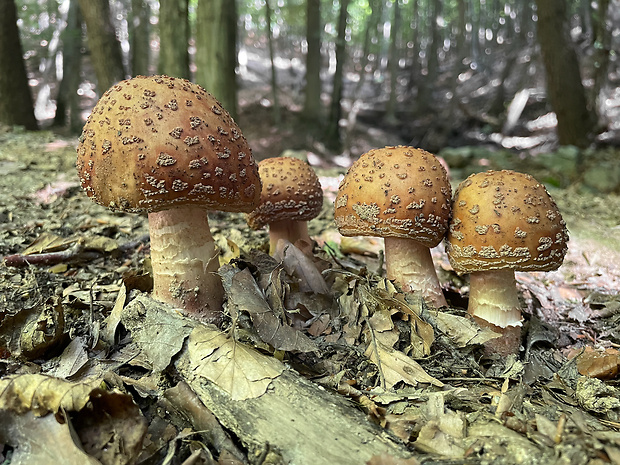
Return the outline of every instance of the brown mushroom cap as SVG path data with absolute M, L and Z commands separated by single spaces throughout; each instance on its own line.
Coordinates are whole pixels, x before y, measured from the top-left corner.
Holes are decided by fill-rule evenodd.
M 428 247 L 435 247 L 442 239 L 447 229 L 450 216 L 451 187 L 445 169 L 434 155 L 423 150 L 405 146 L 399 146 L 372 150 L 362 155 L 351 167 L 340 185 L 338 194 L 335 201 L 335 220 L 341 234 L 347 236 L 357 235 L 406 238 L 413 239 Z
M 238 212 L 251 211 L 259 201 L 260 183 L 257 166 L 251 155 L 251 149 L 236 123 L 216 99 L 200 86 L 186 80 L 163 76 L 139 76 L 119 83 L 108 90 L 99 101 L 85 124 L 78 148 L 77 167 L 82 186 L 90 197 L 98 203 L 114 210 L 133 212 L 156 212 L 178 205 L 199 204 L 208 209 Z
M 450 263 L 457 272 L 463 273 L 510 268 L 519 271 L 548 271 L 556 269 L 561 265 L 567 250 L 568 233 L 558 208 L 544 186 L 529 175 L 508 170 L 482 172 L 470 176 L 458 186 L 453 202 L 453 217 L 447 239 L 447 250 Z
M 277 157 L 265 159 L 259 162 L 259 173 L 262 183 L 262 190 L 258 207 L 247 215 L 247 221 L 251 228 L 259 229 L 270 223 L 289 220 L 294 221 L 308 221 L 318 216 L 322 208 L 323 202 L 323 192 L 318 177 L 310 165 L 302 160 L 290 157 Z

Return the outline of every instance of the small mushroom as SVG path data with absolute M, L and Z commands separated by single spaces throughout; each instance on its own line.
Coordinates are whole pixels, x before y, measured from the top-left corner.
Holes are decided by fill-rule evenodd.
M 262 188 L 259 205 L 246 216 L 248 224 L 252 229 L 256 230 L 268 225 L 270 241 L 270 255 L 274 254 L 278 241 L 283 238 L 293 244 L 300 240 L 311 243 L 306 223 L 320 214 L 323 203 L 323 192 L 318 177 L 310 165 L 304 161 L 290 157 L 277 157 L 266 159 L 259 162 L 259 173 L 262 183 Z
M 446 241 L 446 249 L 452 267 L 459 273 L 469 273 L 470 287 L 468 311 L 478 323 L 504 335 L 487 343 L 487 353 L 494 352 L 503 355 L 518 353 L 522 321 L 521 308 L 516 287 L 515 271 L 548 271 L 557 269 L 562 263 L 567 250 L 568 233 L 560 212 L 545 187 L 529 175 L 508 170 L 500 171 L 489 171 L 472 175 L 462 182 L 456 190 L 452 205 L 453 215 Z
M 223 290 L 217 271 L 219 267 L 218 253 L 208 223 L 207 210 L 249 212 L 257 205 L 261 193 L 257 166 L 251 155 L 251 149 L 236 123 L 216 99 L 201 87 L 186 80 L 163 76 L 139 76 L 119 83 L 108 90 L 97 103 L 85 124 L 77 150 L 77 168 L 82 187 L 94 201 L 113 210 L 134 213 L 148 212 L 155 298 L 171 304 L 207 321 L 218 322 L 221 317 Z
M 423 150 L 405 146 L 399 146 L 372 150 L 362 155 L 351 167 L 339 187 L 339 191 L 335 201 L 335 220 L 340 233 L 345 236 L 378 236 L 384 238 L 387 278 L 397 281 L 406 292 L 420 293 L 427 302 L 438 308 L 447 305 L 433 263 L 430 250 L 441 242 L 447 230 L 450 216 L 451 188 L 445 168 L 434 155 Z

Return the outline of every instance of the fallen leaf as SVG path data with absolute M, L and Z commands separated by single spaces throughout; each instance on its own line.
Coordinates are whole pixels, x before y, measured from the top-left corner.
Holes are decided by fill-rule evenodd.
M 228 293 L 229 305 L 235 306 L 237 310 L 249 313 L 253 323 L 254 327 L 263 341 L 269 344 L 277 350 L 308 352 L 316 351 L 317 347 L 311 339 L 299 331 L 283 323 L 276 315 L 265 299 L 248 268 L 236 273 L 232 278 L 230 289 Z
M 281 374 L 284 370 L 284 365 L 274 358 L 265 358 L 254 349 L 236 341 L 220 331 L 204 326 L 197 326 L 189 336 L 188 347 L 189 359 L 197 374 L 209 380 L 228 393 L 232 400 L 243 400 L 258 397 L 265 393 L 272 380 Z
M 471 345 L 483 344 L 490 340 L 501 336 L 489 329 L 483 329 L 469 319 L 448 313 L 433 310 L 429 312 L 435 321 L 438 329 L 445 334 L 459 347 L 464 347 Z
M 419 383 L 430 384 L 439 387 L 443 387 L 443 383 L 435 378 L 427 374 L 421 366 L 414 360 L 401 352 L 389 347 L 382 345 L 379 341 L 374 341 L 369 344 L 365 354 L 368 358 L 379 367 L 381 377 L 387 388 L 391 388 L 397 383 L 402 382 L 415 387 Z
M 609 348 L 602 350 L 597 350 L 590 346 L 586 346 L 583 351 L 573 350 L 567 358 L 571 359 L 576 357 L 577 369 L 581 375 L 607 380 L 613 379 L 617 377 L 620 370 L 620 354 L 617 349 Z

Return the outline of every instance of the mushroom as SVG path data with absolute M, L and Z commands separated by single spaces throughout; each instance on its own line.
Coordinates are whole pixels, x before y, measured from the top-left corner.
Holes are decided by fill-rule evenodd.
M 250 148 L 236 123 L 216 99 L 203 88 L 186 80 L 165 76 L 137 77 L 114 84 L 99 100 L 85 124 L 77 150 L 77 168 L 82 187 L 94 201 L 113 210 L 134 213 L 148 213 L 155 298 L 173 305 L 201 319 L 217 323 L 221 317 L 223 290 L 217 271 L 219 267 L 218 252 L 209 228 L 207 210 L 249 212 L 257 205 L 260 194 L 260 182 L 257 165 L 252 157 Z
M 320 213 L 323 203 L 323 192 L 318 177 L 310 165 L 302 160 L 290 157 L 276 157 L 266 159 L 259 162 L 259 173 L 262 183 L 262 188 L 259 205 L 246 216 L 248 224 L 252 229 L 257 230 L 269 224 L 270 254 L 274 254 L 278 241 L 283 239 L 295 244 L 299 239 L 311 243 L 306 223 Z
M 438 245 L 447 231 L 450 215 L 451 188 L 445 168 L 434 155 L 423 150 L 405 146 L 398 146 L 372 150 L 362 155 L 351 167 L 342 181 L 335 202 L 335 220 L 340 233 L 345 236 L 379 236 L 384 238 L 385 258 L 388 278 L 399 283 L 404 291 L 418 293 L 429 303 L 437 307 L 447 306 L 429 250 Z
M 453 217 L 446 240 L 446 250 L 452 267 L 459 273 L 469 273 L 470 287 L 468 311 L 479 324 L 501 334 L 501 338 L 487 342 L 487 353 L 495 352 L 502 355 L 518 353 L 522 321 L 521 309 L 516 286 L 515 271 L 548 271 L 557 269 L 562 263 L 567 250 L 568 233 L 560 212 L 545 187 L 529 175 L 508 170 L 482 172 L 470 176 L 457 187 L 453 201 Z

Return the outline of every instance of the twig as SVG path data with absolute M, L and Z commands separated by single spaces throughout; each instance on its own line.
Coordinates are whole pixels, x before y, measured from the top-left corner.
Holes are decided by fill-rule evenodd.
M 6 266 L 15 267 L 24 267 L 32 265 L 47 266 L 65 263 L 94 260 L 102 256 L 103 253 L 85 248 L 84 239 L 78 239 L 72 246 L 62 251 L 36 254 L 14 254 L 5 256 L 3 260 Z M 134 249 L 147 242 L 149 238 L 147 234 L 119 246 L 117 250 L 123 253 Z

